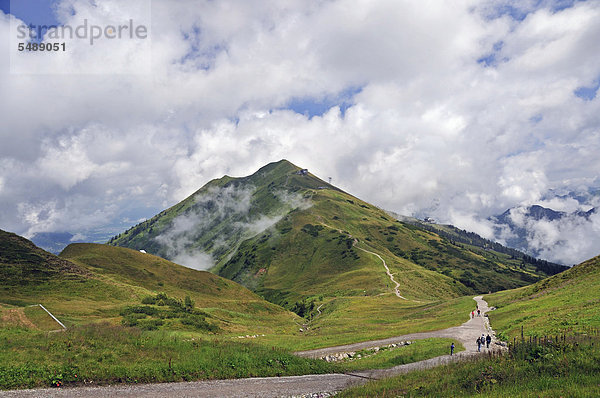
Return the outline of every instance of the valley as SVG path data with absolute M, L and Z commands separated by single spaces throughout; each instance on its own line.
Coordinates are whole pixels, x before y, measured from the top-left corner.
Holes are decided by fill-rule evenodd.
M 497 332 L 498 340 L 514 343 L 523 329 L 526 337 L 557 333 L 579 334 L 600 327 L 597 307 L 598 257 L 569 269 L 556 264 L 534 261 L 519 252 L 443 225 L 434 227 L 392 215 L 325 182 L 305 170 L 283 160 L 265 166 L 249 177 L 215 179 L 188 198 L 113 238 L 106 244 L 72 243 L 56 257 L 23 238 L 0 230 L 0 340 L 6 349 L 0 355 L 0 386 L 4 389 L 69 385 L 168 382 L 238 378 L 362 372 L 362 377 L 377 379 L 423 367 L 441 366 L 474 353 L 474 340 L 482 333 Z M 349 361 L 326 362 L 318 358 L 339 352 L 367 350 L 382 345 L 381 353 Z M 409 349 L 386 350 L 389 345 L 408 339 L 416 341 Z M 496 309 L 481 317 L 469 318 L 477 303 L 483 312 L 488 312 L 487 303 Z M 67 327 L 64 332 L 40 307 L 40 303 Z M 455 342 L 458 355 L 447 360 L 448 342 Z

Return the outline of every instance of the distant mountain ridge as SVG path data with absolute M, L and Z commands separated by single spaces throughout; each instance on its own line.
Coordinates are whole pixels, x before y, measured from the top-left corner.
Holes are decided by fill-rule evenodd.
M 37 246 L 54 254 L 58 254 L 67 246 L 72 243 L 80 243 L 84 242 L 73 238 L 76 236 L 68 232 L 42 232 L 34 234 L 31 238 L 31 241 Z
M 509 255 L 514 259 L 519 259 L 524 262 L 534 266 L 541 272 L 552 275 L 562 272 L 570 268 L 567 266 L 535 258 L 519 250 L 505 246 L 497 242 L 482 237 L 476 233 L 467 231 L 448 224 L 438 224 L 421 220 L 411 217 L 396 215 L 400 220 L 419 226 L 424 229 L 434 232 L 451 241 L 463 244 L 470 245 L 486 250 L 490 250 Z
M 507 245 L 516 249 L 530 254 L 531 256 L 538 257 L 550 248 L 549 245 L 555 245 L 560 242 L 544 239 L 544 235 L 545 229 L 550 226 L 554 226 L 554 230 L 558 231 L 566 225 L 571 224 L 575 225 L 591 222 L 593 216 L 597 215 L 597 209 L 594 207 L 586 211 L 581 210 L 577 210 L 570 212 L 562 211 L 558 211 L 539 205 L 532 205 L 512 208 L 497 216 L 488 218 L 494 225 L 495 235 L 503 238 Z

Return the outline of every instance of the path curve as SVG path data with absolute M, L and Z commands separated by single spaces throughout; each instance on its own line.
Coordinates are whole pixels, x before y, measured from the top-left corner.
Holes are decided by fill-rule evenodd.
M 380 255 L 376 253 L 362 248 L 355 245 L 356 248 L 370 254 L 377 256 L 382 262 L 386 270 L 386 272 L 389 277 L 394 284 L 395 284 L 394 291 L 397 297 L 402 298 L 400 299 L 409 300 L 404 297 L 400 295 L 399 288 L 400 284 L 394 279 L 393 275 L 390 270 L 385 261 Z
M 459 326 L 433 332 L 417 333 L 385 339 L 317 350 L 303 351 L 295 354 L 304 357 L 318 357 L 324 352 L 335 353 L 371 347 L 401 341 L 435 337 L 449 337 L 461 342 L 467 350 L 451 356 L 445 355 L 418 362 L 402 365 L 387 369 L 360 371 L 344 374 L 334 374 L 240 379 L 190 382 L 131 385 L 119 385 L 103 387 L 86 387 L 8 391 L 0 391 L 0 397 L 10 397 L 29 398 L 38 397 L 79 398 L 122 397 L 127 398 L 140 397 L 155 398 L 168 396 L 173 398 L 194 397 L 213 397 L 217 396 L 225 398 L 242 397 L 286 397 L 316 394 L 332 394 L 370 380 L 383 378 L 409 372 L 413 370 L 431 368 L 478 355 L 475 339 L 483 333 L 490 333 L 495 341 L 495 337 L 484 314 L 489 310 L 481 295 L 474 298 L 482 312 L 482 316 L 471 319 Z
M 302 357 L 313 358 L 320 358 L 324 356 L 329 355 L 346 352 L 357 351 L 390 344 L 404 342 L 402 341 L 430 338 L 450 338 L 455 339 L 461 343 L 465 348 L 467 352 L 477 352 L 477 347 L 475 343 L 478 336 L 489 333 L 492 338 L 492 347 L 498 346 L 495 343 L 497 340 L 494 333 L 489 324 L 489 319 L 483 315 L 489 310 L 487 303 L 483 300 L 482 296 L 473 297 L 482 313 L 479 317 L 470 318 L 462 325 L 441 330 L 408 334 L 389 338 L 364 342 L 319 349 L 296 352 L 295 354 Z

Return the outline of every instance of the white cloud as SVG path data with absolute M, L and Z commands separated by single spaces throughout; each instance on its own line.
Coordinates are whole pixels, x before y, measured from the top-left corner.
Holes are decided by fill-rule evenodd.
M 154 0 L 152 6 L 151 74 L 77 75 L 11 75 L 7 57 L 0 58 L 0 113 L 3 123 L 0 133 L 0 227 L 22 232 L 70 228 L 75 219 L 79 228 L 105 225 L 123 217 L 135 203 L 151 212 L 182 200 L 210 179 L 224 175 L 245 176 L 270 161 L 286 158 L 324 177 L 333 177 L 333 183 L 378 206 L 406 214 L 425 215 L 488 233 L 487 224 L 475 225 L 476 215 L 483 219 L 515 205 L 536 203 L 551 189 L 588 185 L 600 173 L 600 99 L 586 101 L 573 95 L 577 87 L 592 85 L 599 75 L 600 4 L 580 1 L 562 11 L 552 2 L 459 2 L 247 1 Z M 125 41 L 116 41 L 108 47 L 72 43 L 74 52 L 47 61 L 97 72 L 105 62 L 143 72 L 148 66 L 141 57 L 130 59 L 123 54 L 149 54 Z M 320 116 L 311 117 L 283 109 L 292 98 L 334 98 L 341 91 L 360 87 L 344 113 L 336 105 Z M 123 13 L 124 2 L 107 0 L 94 9 L 88 1 L 64 0 L 93 21 L 106 22 Z M 525 17 L 521 22 L 507 15 L 491 18 L 501 5 L 510 5 Z M 1 15 L 0 35 L 9 36 L 10 18 Z M 489 66 L 477 61 L 492 55 L 496 58 Z M 8 54 L 7 43 L 0 41 L 0 52 Z M 558 227 L 560 234 L 577 232 Z M 63 22 L 73 17 L 65 12 Z

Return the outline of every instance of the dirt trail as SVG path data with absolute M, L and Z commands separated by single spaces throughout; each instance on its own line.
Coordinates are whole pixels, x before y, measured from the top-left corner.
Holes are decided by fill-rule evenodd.
M 5 324 L 20 326 L 30 329 L 38 330 L 39 328 L 28 319 L 24 312 L 24 308 L 16 308 L 14 309 L 3 309 L 0 311 L 1 315 L 1 322 Z
M 363 384 L 372 379 L 378 379 L 409 372 L 413 370 L 430 368 L 478 355 L 475 339 L 483 333 L 493 335 L 486 318 L 483 314 L 488 311 L 487 303 L 479 296 L 474 298 L 482 312 L 482 316 L 470 319 L 460 326 L 432 332 L 410 334 L 387 339 L 296 353 L 296 355 L 307 357 L 316 357 L 330 353 L 342 352 L 388 344 L 398 341 L 412 340 L 433 337 L 449 337 L 461 342 L 467 350 L 451 356 L 446 355 L 410 364 L 402 365 L 387 369 L 360 371 L 344 374 L 334 374 L 224 380 L 192 382 L 133 385 L 120 385 L 104 387 L 88 387 L 10 391 L 0 391 L 0 397 L 44 397 L 69 398 L 84 397 L 89 398 L 112 397 L 171 397 L 175 398 L 192 397 L 279 397 L 329 395 L 359 384 Z M 487 351 L 483 347 L 482 352 Z
M 379 254 L 370 251 L 357 246 L 355 245 L 356 248 L 370 254 L 377 256 L 382 262 L 386 270 L 386 272 L 391 281 L 395 284 L 394 291 L 396 296 L 402 299 L 407 300 L 409 300 L 402 296 L 401 296 L 398 288 L 399 288 L 400 284 L 394 279 L 393 275 L 390 270 L 385 261 Z
M 393 275 L 390 270 L 385 261 L 380 255 L 376 253 L 362 248 L 358 246 L 358 240 L 351 235 L 348 236 L 354 239 L 353 246 L 354 247 L 360 250 L 378 257 L 382 262 L 387 274 L 391 281 L 395 284 L 394 291 L 395 295 L 401 299 L 408 300 L 404 297 L 400 295 L 399 288 L 400 284 L 394 279 Z M 322 225 L 331 229 L 337 230 L 338 232 L 342 233 L 344 232 L 327 224 L 320 220 Z M 317 217 L 320 219 L 322 217 Z

